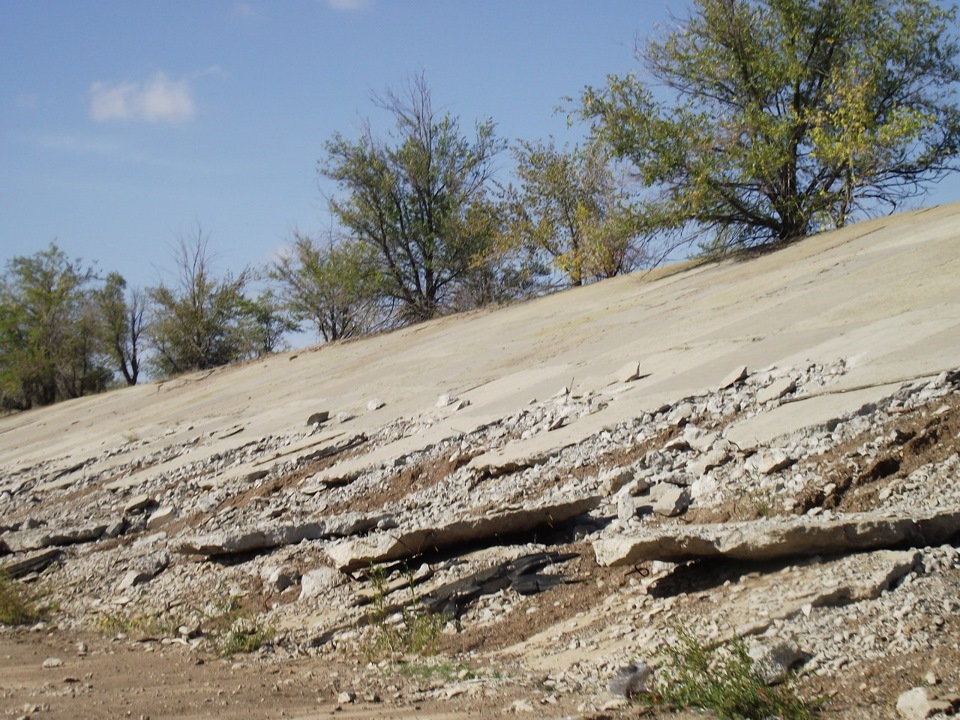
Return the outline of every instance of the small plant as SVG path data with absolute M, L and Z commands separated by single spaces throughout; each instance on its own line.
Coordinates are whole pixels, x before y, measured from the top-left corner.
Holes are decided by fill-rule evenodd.
M 27 587 L 12 578 L 4 571 L 0 570 L 0 624 L 9 625 L 22 625 L 36 622 L 47 617 L 51 608 L 43 603 L 44 593 Z
M 742 638 L 736 636 L 733 640 L 714 646 L 704 645 L 683 628 L 677 630 L 678 642 L 665 650 L 665 662 L 659 671 L 653 691 L 645 697 L 651 704 L 663 704 L 675 709 L 690 707 L 704 708 L 714 711 L 719 718 L 757 720 L 774 717 L 784 720 L 806 720 L 812 716 L 811 712 L 796 695 L 788 683 L 771 687 L 766 685 L 749 654 Z
M 377 629 L 368 651 L 371 656 L 378 656 L 398 654 L 432 654 L 437 651 L 441 632 L 446 621 L 442 615 L 425 611 L 416 590 L 412 571 L 406 571 L 410 601 L 400 607 L 400 618 L 398 623 L 391 622 L 392 613 L 386 602 L 386 578 L 381 568 L 372 567 L 369 574 L 374 593 L 372 602 L 373 608 L 371 623 Z
M 242 597 L 231 595 L 226 602 L 218 606 L 216 614 L 212 616 L 212 635 L 221 654 L 225 656 L 254 652 L 264 646 L 275 634 L 275 628 L 261 626 L 254 618 L 249 610 L 243 606 Z

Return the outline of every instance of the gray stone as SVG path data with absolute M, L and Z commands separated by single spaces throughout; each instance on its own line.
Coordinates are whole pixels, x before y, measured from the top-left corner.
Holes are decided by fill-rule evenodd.
M 756 453 L 749 458 L 745 464 L 749 468 L 754 470 L 763 475 L 769 475 L 784 469 L 796 462 L 784 450 L 778 449 L 764 449 Z
M 638 504 L 636 499 L 631 493 L 624 491 L 617 496 L 617 515 L 620 522 L 625 524 L 637 516 L 638 510 Z
M 789 672 L 808 658 L 808 654 L 803 652 L 794 641 L 778 638 L 752 638 L 748 643 L 748 654 L 755 663 L 755 668 L 760 674 L 766 684 L 771 685 L 782 682 L 787 676 Z
M 688 491 L 684 488 L 671 485 L 666 485 L 665 489 L 658 493 L 658 495 L 653 505 L 654 512 L 661 516 L 670 517 L 675 517 L 685 512 L 690 504 L 690 496 Z
M 161 573 L 169 564 L 169 555 L 165 552 L 159 552 L 138 560 L 134 563 L 132 568 L 125 574 L 118 586 L 118 590 L 124 591 L 138 585 L 148 582 Z
M 369 400 L 366 407 L 368 411 L 374 411 L 384 407 L 385 403 L 381 400 L 377 398 Z
M 747 366 L 743 365 L 733 370 L 722 380 L 718 386 L 718 390 L 726 390 L 742 383 L 748 376 L 748 371 Z
M 627 565 L 649 560 L 663 560 L 677 562 L 706 557 L 725 557 L 744 560 L 770 560 L 776 558 L 888 548 L 907 541 L 940 544 L 960 531 L 960 506 L 930 510 L 910 516 L 893 516 L 879 512 L 859 513 L 827 518 L 795 517 L 757 521 L 645 528 L 628 535 L 604 538 L 593 543 L 600 565 Z
M 159 508 L 152 513 L 148 519 L 146 524 L 147 530 L 157 530 L 175 519 L 177 515 L 176 509 L 170 506 L 167 506 Z
M 766 387 L 757 392 L 756 401 L 761 404 L 765 404 L 774 400 L 778 400 L 796 388 L 796 381 L 789 377 L 785 377 L 775 381 Z
M 615 675 L 611 678 L 608 687 L 610 693 L 627 698 L 632 698 L 649 691 L 649 685 L 653 672 L 649 665 L 641 659 L 638 663 L 620 667 Z
M 619 467 L 607 471 L 600 475 L 598 482 L 600 494 L 606 498 L 617 493 L 626 485 L 634 479 L 635 473 L 633 469 L 628 467 Z
M 128 514 L 141 511 L 155 504 L 154 498 L 147 494 L 138 494 L 129 499 L 125 504 L 123 510 L 124 514 Z
M 45 669 L 49 669 L 62 667 L 64 663 L 62 659 L 55 657 L 48 657 L 43 661 L 42 666 Z
M 938 699 L 932 697 L 927 687 L 915 687 L 899 695 L 896 705 L 896 709 L 899 716 L 908 720 L 923 720 L 939 713 L 951 713 L 960 706 L 960 698 Z
M 318 426 L 328 421 L 330 417 L 330 411 L 320 411 L 310 415 L 307 421 L 307 426 Z
M 301 579 L 301 590 L 299 599 L 302 600 L 314 597 L 326 591 L 337 587 L 345 582 L 344 574 L 332 568 L 324 567 L 319 567 L 304 573 Z
M 296 583 L 299 579 L 299 574 L 295 571 L 283 566 L 268 566 L 261 570 L 260 575 L 266 589 L 276 592 L 282 592 Z

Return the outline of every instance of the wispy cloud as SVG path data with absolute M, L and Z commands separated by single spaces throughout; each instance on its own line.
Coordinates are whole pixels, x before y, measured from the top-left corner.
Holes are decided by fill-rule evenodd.
M 372 0 L 324 0 L 326 5 L 331 9 L 338 11 L 344 11 L 349 12 L 362 10 L 372 6 Z
M 172 80 L 164 73 L 158 72 L 141 82 L 124 82 L 118 83 L 96 82 L 92 84 L 89 92 L 90 100 L 90 117 L 97 122 L 118 121 L 136 121 L 178 123 L 192 119 L 197 112 L 191 89 L 187 80 Z

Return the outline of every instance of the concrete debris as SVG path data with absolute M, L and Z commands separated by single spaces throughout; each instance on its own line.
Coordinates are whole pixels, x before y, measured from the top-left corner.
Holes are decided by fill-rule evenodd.
M 502 536 L 531 531 L 542 526 L 554 526 L 591 510 L 599 505 L 599 495 L 547 504 L 493 509 L 488 514 L 459 519 L 435 526 L 401 530 L 389 534 L 380 533 L 327 546 L 326 552 L 339 570 L 350 571 L 376 563 L 412 557 L 441 549 Z
M 653 507 L 653 511 L 657 514 L 666 517 L 674 517 L 683 514 L 689 506 L 691 501 L 690 494 L 686 488 L 680 487 L 673 485 L 665 484 L 651 489 L 651 496 L 655 496 Z M 655 493 L 658 488 L 663 488 Z
M 162 551 L 138 560 L 130 570 L 122 578 L 117 589 L 122 592 L 136 586 L 150 581 L 168 567 L 170 559 L 166 552 Z
M 938 697 L 925 687 L 919 686 L 906 691 L 899 696 L 896 703 L 896 708 L 898 715 L 906 720 L 924 720 L 936 715 L 951 715 L 960 708 L 960 695 L 954 695 Z
M 0 572 L 14 579 L 23 577 L 32 573 L 40 573 L 62 556 L 63 550 L 55 548 L 47 548 L 25 554 L 0 562 Z
M 179 539 L 173 545 L 173 551 L 184 554 L 194 554 L 212 557 L 259 551 L 299 543 L 306 540 L 348 536 L 374 529 L 386 516 L 368 516 L 355 513 L 346 513 L 319 521 L 284 525 L 269 525 L 232 531 L 225 530 Z
M 724 391 L 742 383 L 748 376 L 748 370 L 745 365 L 737 368 L 730 372 L 720 383 L 717 390 Z
M 646 529 L 626 535 L 603 538 L 593 543 L 598 562 L 604 566 L 627 565 L 649 560 L 662 560 L 674 562 L 713 557 L 724 557 L 756 561 L 830 553 L 839 553 L 895 547 L 903 543 L 940 544 L 960 532 L 960 506 L 953 506 L 904 517 L 878 512 L 856 513 L 833 517 L 805 517 L 742 522 L 668 527 Z
M 755 637 L 748 640 L 747 653 L 754 662 L 754 667 L 767 685 L 777 684 L 785 680 L 789 673 L 810 657 L 792 640 L 774 637 Z
M 307 426 L 317 427 L 327 422 L 330 417 L 330 411 L 320 411 L 310 415 L 307 421 Z
M 636 663 L 620 667 L 609 682 L 608 689 L 610 693 L 630 699 L 650 691 L 650 684 L 653 674 L 653 669 L 644 661 L 642 660 Z
M 0 537 L 0 547 L 5 547 L 7 552 L 16 553 L 27 552 L 50 547 L 65 546 L 95 541 L 103 536 L 109 524 L 104 523 L 73 527 L 66 527 L 57 529 L 49 528 L 23 530 L 6 533 Z

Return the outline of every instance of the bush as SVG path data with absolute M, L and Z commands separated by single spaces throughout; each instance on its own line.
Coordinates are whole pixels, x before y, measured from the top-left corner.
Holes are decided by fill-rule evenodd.
M 42 604 L 43 593 L 27 588 L 12 578 L 4 571 L 0 571 L 0 624 L 9 625 L 22 625 L 34 623 L 45 618 L 50 608 Z
M 663 704 L 675 709 L 690 707 L 704 708 L 714 711 L 719 718 L 734 720 L 740 719 L 757 720 L 774 717 L 784 720 L 805 720 L 811 717 L 811 712 L 795 693 L 788 682 L 772 687 L 766 685 L 748 652 L 743 639 L 739 637 L 716 646 L 704 645 L 685 629 L 677 629 L 677 643 L 670 645 L 665 650 L 665 662 L 658 673 L 654 689 L 646 698 L 653 704 Z
M 408 587 L 411 599 L 400 608 L 400 623 L 394 623 L 390 620 L 393 613 L 386 603 L 386 578 L 382 570 L 374 567 L 370 572 L 370 579 L 374 589 L 373 608 L 371 623 L 375 628 L 375 635 L 368 649 L 370 656 L 378 656 L 400 654 L 432 654 L 437 651 L 441 632 L 446 622 L 442 615 L 425 611 L 414 586 L 412 572 L 407 571 Z

